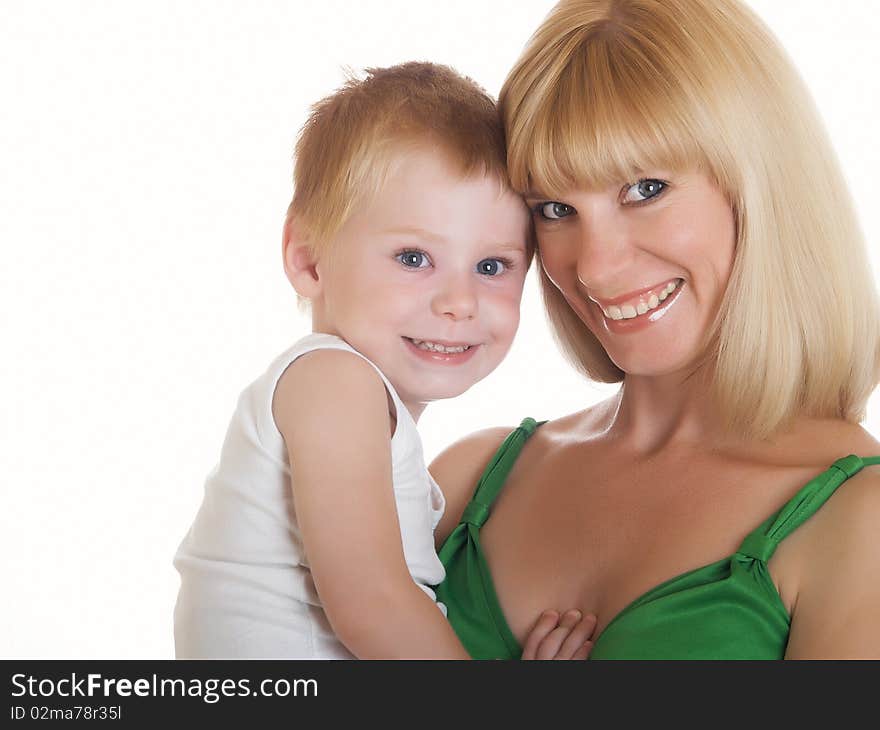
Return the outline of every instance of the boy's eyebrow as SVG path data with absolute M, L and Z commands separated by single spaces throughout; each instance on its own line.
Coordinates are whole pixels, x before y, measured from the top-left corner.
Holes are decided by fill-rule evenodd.
M 525 243 L 519 242 L 500 241 L 498 242 L 490 242 L 492 247 L 502 250 L 508 250 L 516 252 L 523 252 L 527 249 Z
M 440 243 L 445 240 L 443 236 L 423 228 L 416 226 L 400 226 L 383 230 L 387 234 L 396 234 L 413 235 L 420 238 Z
M 412 235 L 419 238 L 442 244 L 447 239 L 443 236 L 423 228 L 416 226 L 400 226 L 383 230 L 384 234 L 397 234 Z M 523 242 L 501 241 L 488 241 L 487 244 L 502 250 L 523 251 L 527 248 Z

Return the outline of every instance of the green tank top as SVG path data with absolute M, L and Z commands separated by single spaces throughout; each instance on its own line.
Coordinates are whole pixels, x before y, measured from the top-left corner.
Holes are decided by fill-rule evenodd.
M 852 455 L 837 460 L 830 468 L 810 481 L 780 510 L 747 536 L 734 555 L 682 574 L 660 584 L 629 604 L 607 625 L 595 641 L 590 659 L 783 659 L 788 641 L 791 620 L 768 573 L 767 563 L 779 543 L 817 511 L 842 483 L 869 464 L 880 464 L 880 457 L 862 458 Z M 461 520 L 438 552 L 447 574 L 443 583 L 436 588 L 437 599 L 446 605 L 449 621 L 473 659 L 520 659 L 522 650 L 504 618 L 480 543 L 479 530 L 489 516 L 491 506 L 523 446 L 539 424 L 527 417 L 503 442 L 483 474 Z

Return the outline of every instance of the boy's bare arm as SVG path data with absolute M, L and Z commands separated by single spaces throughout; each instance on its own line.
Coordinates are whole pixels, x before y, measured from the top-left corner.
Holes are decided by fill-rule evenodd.
M 320 350 L 299 358 L 280 378 L 273 403 L 273 414 L 287 446 L 294 488 L 294 502 L 306 552 L 315 584 L 334 632 L 353 654 L 361 658 L 469 658 L 466 652 L 435 602 L 413 582 L 404 558 L 392 482 L 388 402 L 385 387 L 375 370 L 360 357 L 346 351 Z

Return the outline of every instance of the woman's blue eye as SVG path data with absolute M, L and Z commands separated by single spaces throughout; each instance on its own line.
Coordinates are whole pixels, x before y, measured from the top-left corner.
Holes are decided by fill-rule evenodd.
M 491 258 L 489 259 L 484 259 L 477 264 L 477 270 L 479 274 L 490 276 L 497 276 L 507 269 L 504 262 L 498 259 Z
M 426 254 L 420 251 L 411 250 L 413 251 L 405 251 L 397 255 L 396 258 L 400 263 L 409 268 L 423 268 L 431 263 L 430 262 Z
M 563 203 L 557 202 L 540 203 L 537 207 L 537 211 L 544 219 L 555 220 L 569 216 L 574 212 L 573 207 Z
M 636 203 L 645 201 L 655 197 L 661 193 L 667 187 L 667 183 L 656 179 L 643 179 L 634 184 L 627 187 L 624 192 L 623 199 L 623 203 Z

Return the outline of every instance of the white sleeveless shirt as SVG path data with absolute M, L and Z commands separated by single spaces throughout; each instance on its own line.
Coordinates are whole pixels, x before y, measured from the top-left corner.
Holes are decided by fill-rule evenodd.
M 272 362 L 267 371 L 241 394 L 224 442 L 219 463 L 207 479 L 201 508 L 173 560 L 182 579 L 173 616 L 176 658 L 307 658 L 350 659 L 354 657 L 333 634 L 316 591 L 294 511 L 290 470 L 285 444 L 272 416 L 272 400 L 279 377 L 296 358 L 315 349 L 343 349 L 364 357 L 338 337 L 318 333 L 306 336 Z M 364 358 L 377 370 L 393 400 L 398 420 L 390 441 L 394 491 L 405 559 L 414 581 L 435 601 L 431 586 L 441 583 L 446 573 L 434 549 L 433 533 L 446 505 L 441 491 L 427 470 L 416 425 L 392 385 L 372 362 Z

